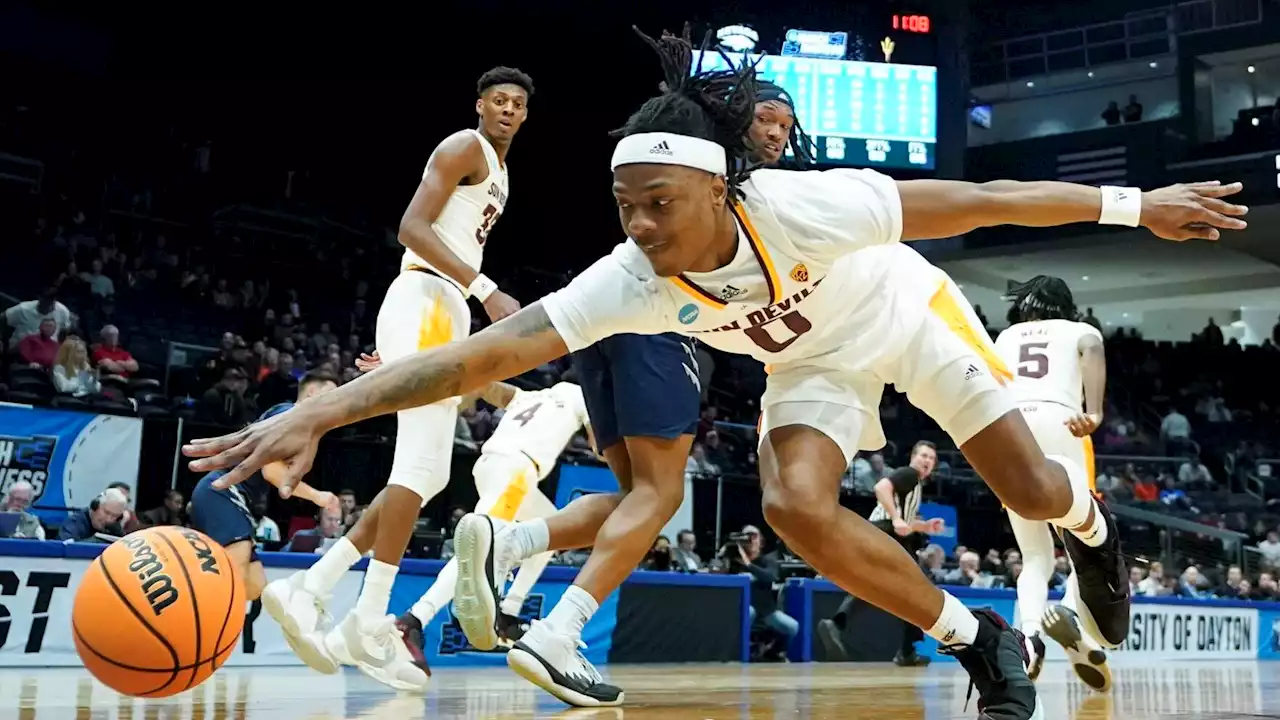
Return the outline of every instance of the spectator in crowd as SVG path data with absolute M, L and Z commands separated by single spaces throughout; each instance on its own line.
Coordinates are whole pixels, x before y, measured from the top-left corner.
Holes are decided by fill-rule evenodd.
M 1200 574 L 1198 568 L 1194 565 L 1190 565 L 1185 569 L 1178 582 L 1178 595 L 1182 597 L 1193 598 L 1203 598 L 1207 597 L 1205 590 L 1207 584 L 1207 579 Z
M 1152 478 L 1148 476 L 1139 476 L 1133 484 L 1133 496 L 1135 501 L 1141 503 L 1153 503 L 1158 502 L 1160 490 Z
M 90 364 L 87 350 L 82 340 L 73 336 L 63 341 L 58 351 L 52 374 L 54 386 L 59 393 L 78 397 L 100 393 L 101 387 L 97 373 Z
M 1129 568 L 1130 597 L 1141 595 L 1141 584 L 1145 578 L 1145 572 L 1142 567 L 1135 565 Z
M 658 571 L 670 571 L 674 569 L 672 551 L 670 540 L 667 536 L 661 535 L 655 540 L 651 549 L 641 563 L 640 568 L 645 570 Z
M 1164 587 L 1164 568 L 1161 562 L 1157 561 L 1150 564 L 1147 575 L 1139 584 L 1138 594 L 1149 597 L 1156 597 Z
M 978 554 L 969 551 L 960 557 L 959 568 L 959 574 L 953 584 L 978 588 L 990 588 L 994 586 L 994 574 L 983 571 Z M 990 567 L 1003 569 L 1003 564 L 996 564 Z
M 358 503 L 355 491 L 349 488 L 344 488 L 338 494 L 339 501 L 342 514 L 344 527 L 349 530 L 354 524 L 358 516 L 357 509 Z
M 1121 111 L 1116 101 L 1110 101 L 1105 110 L 1101 113 L 1101 117 L 1108 126 L 1114 126 L 1120 124 L 1122 116 Z
M 1211 489 L 1214 484 L 1214 480 L 1209 470 L 1201 460 L 1198 452 L 1179 466 L 1177 481 L 1179 485 L 1198 487 L 1202 489 Z
M 921 568 L 934 584 L 947 584 L 948 572 L 945 567 L 946 556 L 942 548 L 936 544 L 929 544 L 920 552 Z
M 134 510 L 132 498 L 133 487 L 128 483 L 120 481 L 111 482 L 107 487 L 108 490 L 115 490 L 122 494 L 126 501 L 125 510 L 120 522 L 125 534 L 133 532 L 141 528 L 141 524 Z
M 1274 602 L 1280 599 L 1280 589 L 1273 573 L 1267 572 L 1262 572 L 1259 577 L 1259 581 L 1257 586 L 1253 591 L 1252 597 L 1256 600 Z
M 68 308 L 56 299 L 58 294 L 56 287 L 49 287 L 35 300 L 22 302 L 8 308 L 4 313 L 4 324 L 10 331 L 10 346 L 14 349 L 22 338 L 39 332 L 43 321 L 48 318 L 54 322 L 55 329 L 51 336 L 70 331 L 74 325 L 74 317 Z
M 60 345 L 56 337 L 57 331 L 57 324 L 52 318 L 46 318 L 40 322 L 37 332 L 23 337 L 18 341 L 17 350 L 20 360 L 30 367 L 51 370 L 58 356 Z
M 257 413 L 254 405 L 244 396 L 249 386 L 246 374 L 238 367 L 233 366 L 225 368 L 221 381 L 203 395 L 197 408 L 197 419 L 204 422 L 228 426 L 240 427 L 251 421 Z
M 109 324 L 102 327 L 100 334 L 101 342 L 93 346 L 92 353 L 93 364 L 98 367 L 101 373 L 127 378 L 138 371 L 139 365 L 130 352 L 121 346 L 119 329 L 114 325 Z
M 267 544 L 274 547 L 279 545 L 283 539 L 278 524 L 267 514 L 268 504 L 265 494 L 254 499 L 250 511 L 255 521 L 254 539 L 259 550 L 266 549 Z
M 693 530 L 681 530 L 676 536 L 676 546 L 671 552 L 671 557 L 675 564 L 675 569 L 680 571 L 693 573 L 706 571 L 707 565 L 698 554 L 698 536 L 693 534 Z
M 1228 569 L 1224 580 L 1222 586 L 1218 588 L 1217 593 L 1218 597 L 1233 599 L 1247 599 L 1251 593 L 1251 587 L 1246 587 L 1242 589 L 1242 583 L 1248 582 L 1244 577 L 1242 568 L 1237 565 L 1232 565 Z
M 1273 571 L 1280 570 L 1280 531 L 1274 530 L 1269 530 L 1266 535 L 1266 539 L 1258 544 L 1258 549 L 1262 556 L 1262 563 L 1265 568 Z
M 116 488 L 109 488 L 90 503 L 88 508 L 71 513 L 60 528 L 58 539 L 64 541 L 82 541 L 92 539 L 99 533 L 114 537 L 122 537 L 125 533 L 120 524 L 128 505 L 128 498 Z
M 166 493 L 165 499 L 162 505 L 140 514 L 140 520 L 141 524 L 148 527 L 153 526 L 186 526 L 186 517 L 184 511 L 185 499 L 182 493 L 176 490 L 171 490 Z
M 7 513 L 14 513 L 19 515 L 18 521 L 13 530 L 6 537 L 44 540 L 46 536 L 43 527 L 36 516 L 29 512 L 34 496 L 34 486 L 28 481 L 17 481 L 12 484 L 0 504 L 0 512 Z
M 451 511 L 447 529 L 447 537 L 442 544 L 440 559 L 447 561 L 454 557 L 455 552 L 454 547 L 454 535 L 457 525 L 460 521 L 467 513 L 466 508 L 455 506 Z
M 1142 122 L 1144 109 L 1142 105 L 1135 94 L 1130 94 L 1128 102 L 1123 111 L 1124 121 L 1128 123 Z
M 96 258 L 92 260 L 89 272 L 82 274 L 82 279 L 88 284 L 90 293 L 98 299 L 105 299 L 113 296 L 115 292 L 114 284 L 111 278 L 103 273 L 104 265 L 102 260 Z
M 1192 429 L 1189 421 L 1185 415 L 1181 414 L 1175 406 L 1170 406 L 1169 410 L 1162 420 L 1160 427 L 1160 436 L 1165 446 L 1166 454 L 1172 456 L 1193 451 L 1194 447 L 1191 440 Z
M 1214 347 L 1218 347 L 1224 345 L 1224 336 L 1220 326 L 1216 322 L 1215 318 L 1210 317 L 1206 325 L 1201 334 L 1204 343 Z
M 779 636 L 780 642 L 774 644 L 772 654 L 785 656 L 785 650 L 790 641 L 799 631 L 798 621 L 777 608 L 777 592 L 774 587 L 780 578 L 778 563 L 776 557 L 763 555 L 763 537 L 758 527 L 746 525 L 742 532 L 725 545 L 719 553 L 733 573 L 746 573 L 751 575 L 751 617 L 753 622 L 759 621 Z
M 1088 307 L 1084 316 L 1080 318 L 1080 321 L 1090 325 L 1100 332 L 1102 331 L 1102 323 L 1094 314 L 1093 307 Z
M 705 447 L 699 442 L 694 442 L 692 446 L 691 452 L 686 464 L 686 475 L 710 477 L 720 474 L 720 468 L 708 460 Z
M 343 532 L 342 519 L 340 510 L 328 508 L 321 508 L 317 515 L 317 525 L 313 528 L 299 530 L 282 549 L 283 552 L 293 552 L 293 546 L 299 537 L 318 537 L 321 541 L 313 552 L 321 555 L 331 540 L 335 540 L 341 537 Z
M 298 388 L 298 379 L 295 375 L 294 358 L 289 353 L 278 352 L 274 368 L 261 379 L 258 385 L 258 405 L 262 407 L 271 407 L 277 404 L 290 401 L 297 396 Z

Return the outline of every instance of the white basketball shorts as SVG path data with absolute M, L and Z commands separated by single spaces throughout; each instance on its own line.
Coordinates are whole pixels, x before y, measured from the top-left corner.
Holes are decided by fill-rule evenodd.
M 465 298 L 455 286 L 436 275 L 417 271 L 407 271 L 399 274 L 389 286 L 377 318 L 376 346 L 385 364 L 416 353 L 464 339 L 470 332 L 471 314 Z M 423 505 L 448 484 L 459 400 L 455 397 L 429 405 L 399 412 L 397 433 L 392 470 L 387 483 L 406 487 L 418 494 Z

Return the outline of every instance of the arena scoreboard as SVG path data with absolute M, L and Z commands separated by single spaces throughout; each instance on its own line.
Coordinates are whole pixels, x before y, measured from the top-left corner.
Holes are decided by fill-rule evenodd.
M 728 55 L 734 65 L 743 62 L 756 63 L 757 75 L 784 88 L 792 97 L 798 121 L 816 144 L 816 159 L 820 165 L 934 169 L 937 134 L 937 67 L 931 66 L 778 55 L 745 55 L 735 53 Z M 730 61 L 714 50 L 701 55 L 695 52 L 694 67 L 702 60 L 701 70 L 729 69 Z

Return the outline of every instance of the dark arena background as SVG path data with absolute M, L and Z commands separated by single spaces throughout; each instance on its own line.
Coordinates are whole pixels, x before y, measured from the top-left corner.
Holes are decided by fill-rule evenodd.
M 189 522 L 188 501 L 199 479 L 178 453 L 182 442 L 232 431 L 293 396 L 302 373 L 321 369 L 351 381 L 359 354 L 373 351 L 377 308 L 400 263 L 397 227 L 434 147 L 451 132 L 476 126 L 476 78 L 497 64 L 521 68 L 537 87 L 509 156 L 510 200 L 486 244 L 484 272 L 525 306 L 561 286 L 624 239 L 610 186 L 611 131 L 659 89 L 659 63 L 631 29 L 711 32 L 734 58 L 763 55 L 756 69 L 791 94 L 822 168 L 869 167 L 899 179 L 1046 180 L 1151 188 L 1200 180 L 1242 181 L 1251 227 L 1215 242 L 1164 243 L 1145 231 L 1085 224 L 1045 230 L 993 228 L 914 246 L 953 278 L 994 337 L 1007 326 L 1009 288 L 1040 273 L 1062 277 L 1105 342 L 1108 374 L 1104 420 L 1095 434 L 1097 489 L 1117 514 L 1135 597 L 1129 639 L 1110 656 L 1116 682 L 1107 695 L 1088 691 L 1056 645 L 1037 684 L 1045 718 L 1280 717 L 1280 349 L 1280 2 L 1271 0 L 869 0 L 865 2 L 439 2 L 402 6 L 80 4 L 18 0 L 0 5 L 0 435 L 0 702 L 23 718 L 551 717 L 568 708 L 510 673 L 500 652 L 476 651 L 447 610 L 424 630 L 432 681 L 426 695 L 398 694 L 350 668 L 324 679 L 302 666 L 258 602 L 248 604 L 241 645 L 208 683 L 163 701 L 122 697 L 89 677 L 75 653 L 69 617 L 79 580 L 116 531 Z M 900 622 L 866 603 L 855 603 L 842 637 L 851 662 L 833 662 L 819 635 L 845 595 L 789 551 L 765 524 L 756 459 L 762 365 L 701 347 L 703 411 L 687 468 L 685 502 L 662 533 L 679 552 L 657 546 L 585 627 L 586 656 L 627 693 L 627 705 L 592 717 L 966 718 L 967 675 L 928 638 L 917 647 L 929 668 L 896 667 Z M 917 537 L 920 569 L 966 604 L 1017 617 L 1014 589 L 1023 563 L 1001 505 L 938 426 L 889 387 L 880 409 L 888 445 L 859 453 L 841 484 L 840 502 L 865 516 L 876 506 L 875 483 L 904 465 L 917 439 L 937 443 L 939 460 L 919 515 L 945 520 L 942 533 Z M 310 502 L 249 497 L 269 581 L 306 567 L 353 523 L 387 481 L 397 421 L 384 416 L 327 434 L 307 482 L 350 499 L 339 518 L 317 517 Z M 458 422 L 450 486 L 422 509 L 389 608 L 402 613 L 429 585 L 453 551 L 453 524 L 478 501 L 470 470 L 502 413 L 482 401 Z M 617 484 L 579 436 L 541 487 L 558 505 Z M 526 621 L 546 616 L 590 552 L 559 553 L 521 611 Z M 340 581 L 329 607 L 339 618 L 353 606 L 364 579 L 364 560 Z M 737 573 L 748 526 L 763 530 L 762 575 Z M 574 378 L 563 360 L 511 380 L 527 390 Z M 120 528 L 98 517 L 113 484 L 128 496 Z M 798 631 L 783 635 L 752 607 L 789 615 Z M 1061 549 L 1050 597 L 1058 599 L 1071 570 Z M 41 336 L 40 318 L 54 318 L 54 334 Z M 489 321 L 474 302 L 475 330 Z

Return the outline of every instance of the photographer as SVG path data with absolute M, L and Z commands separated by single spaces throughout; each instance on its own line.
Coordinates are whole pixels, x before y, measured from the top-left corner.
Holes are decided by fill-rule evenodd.
M 779 560 L 774 553 L 762 554 L 763 540 L 760 530 L 754 526 L 749 525 L 744 527 L 741 533 L 730 535 L 730 541 L 717 554 L 725 563 L 730 573 L 747 573 L 751 575 L 751 619 L 753 623 L 758 619 L 768 628 L 778 635 L 780 642 L 773 643 L 765 653 L 779 659 L 784 659 L 789 642 L 799 631 L 799 624 L 795 619 L 778 609 L 776 584 L 780 579 Z
M 660 535 L 655 541 L 651 549 L 640 565 L 640 569 L 654 571 L 669 571 L 676 570 L 672 556 L 670 541 L 665 535 Z
M 917 516 L 924 486 L 937 463 L 936 445 L 927 441 L 919 441 L 913 446 L 908 466 L 894 471 L 889 476 L 878 481 L 874 487 L 877 503 L 868 520 L 900 543 L 904 549 L 914 557 L 919 539 L 918 533 L 933 535 L 939 534 L 945 529 L 941 519 L 923 520 Z M 855 599 L 849 595 L 834 616 L 819 623 L 818 636 L 823 643 L 830 659 L 844 660 L 848 658 L 848 652 L 844 645 L 843 636 Z M 906 667 L 927 665 L 929 660 L 917 654 L 915 643 L 924 638 L 922 631 L 913 625 L 903 622 L 902 641 L 894 660 L 895 664 Z

